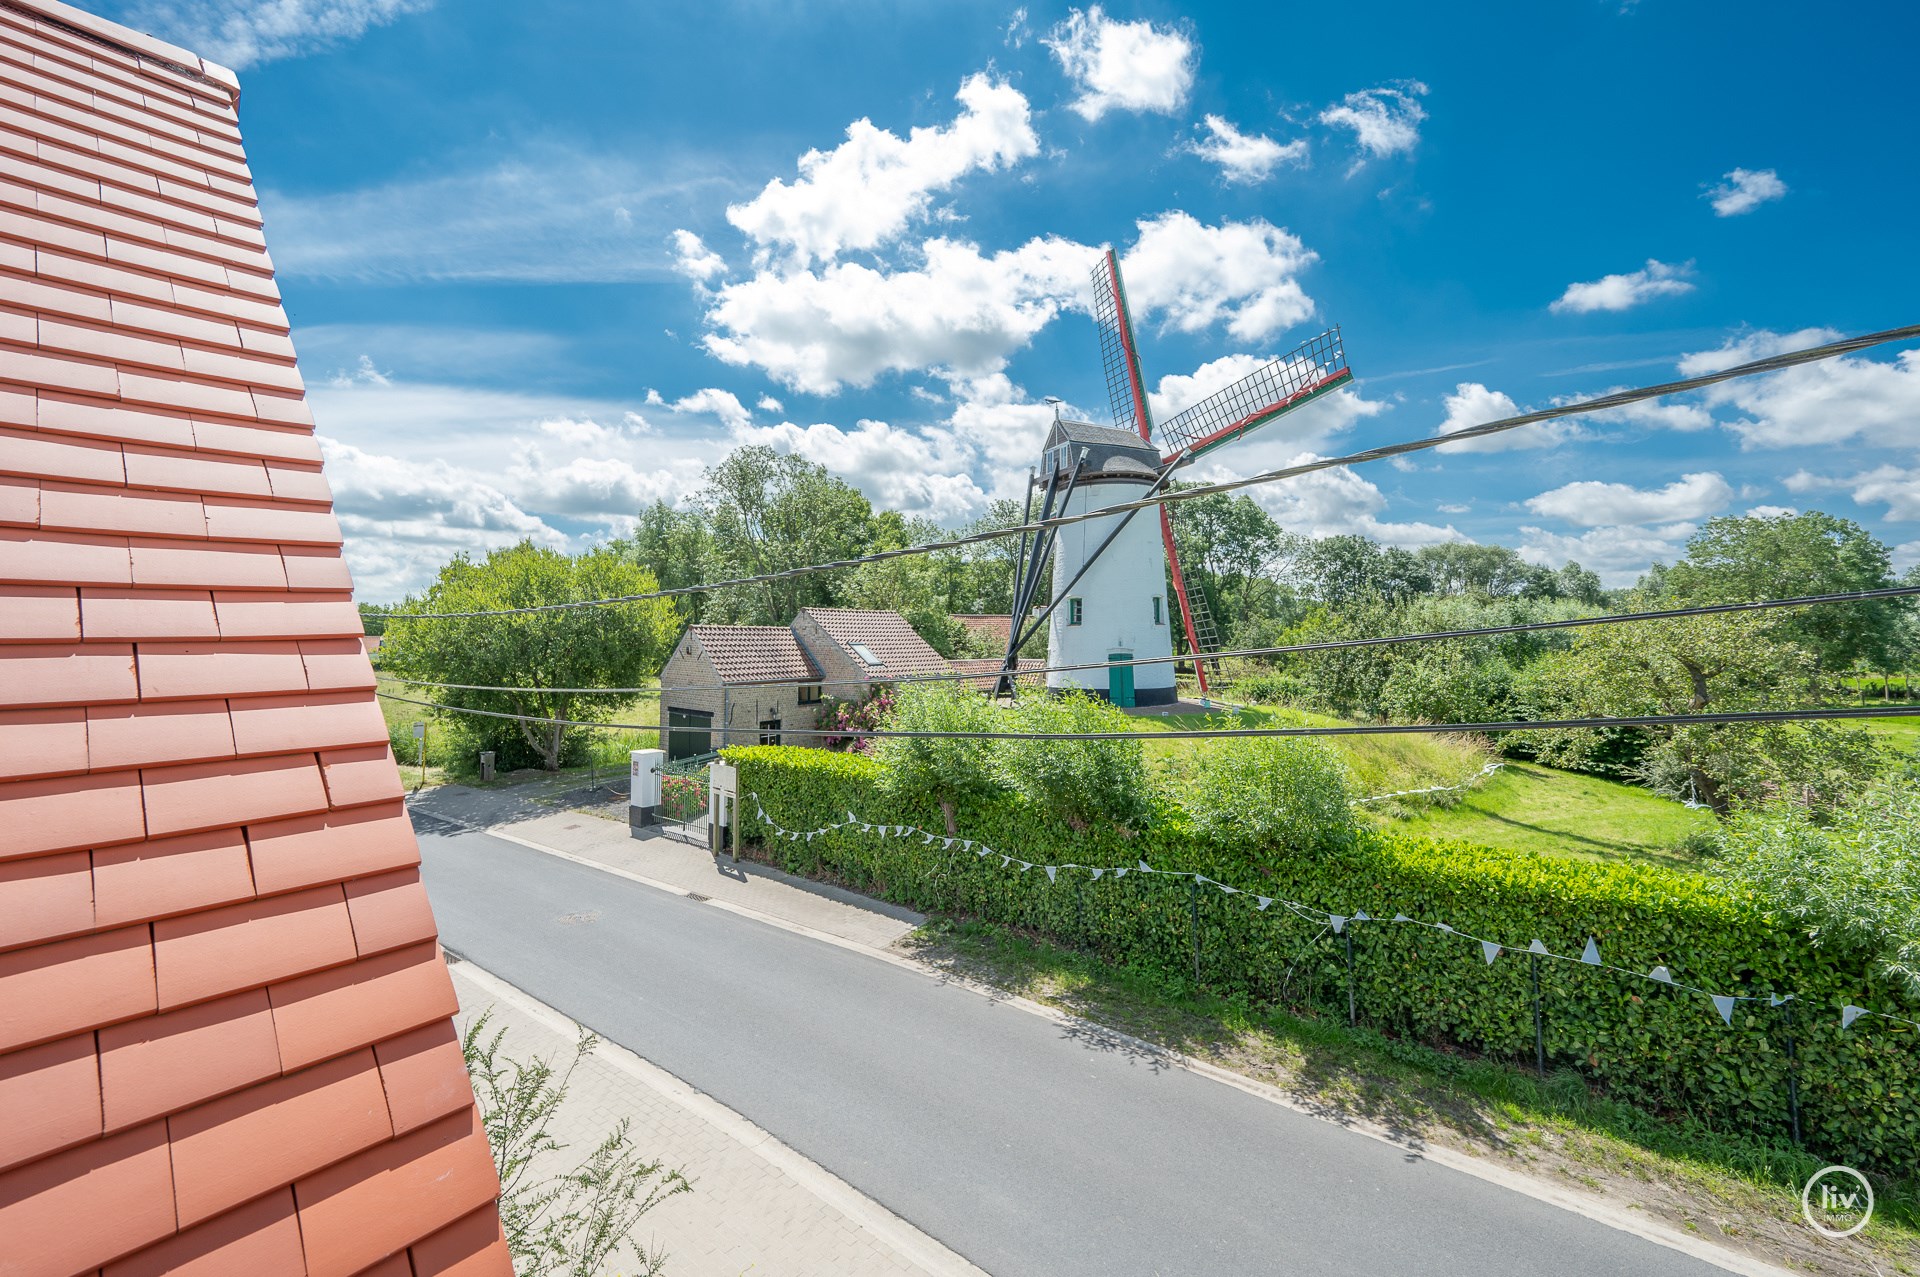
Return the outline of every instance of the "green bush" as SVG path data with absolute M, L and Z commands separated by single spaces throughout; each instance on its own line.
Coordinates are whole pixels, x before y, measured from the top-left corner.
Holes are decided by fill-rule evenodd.
M 1146 813 L 1150 784 L 1142 742 L 1136 739 L 1084 740 L 1003 740 L 995 742 L 1000 772 L 1014 791 L 1036 809 L 1058 814 L 1072 824 L 1083 825 L 1105 820 L 1126 824 L 1139 821 Z M 1132 717 L 1104 701 L 1076 692 L 1022 697 L 1009 712 L 999 711 L 1003 730 L 1025 733 L 1132 733 L 1135 725 Z
M 1193 773 L 1183 796 L 1197 835 L 1231 844 L 1250 840 L 1291 855 L 1319 856 L 1351 847 L 1360 827 L 1353 808 L 1348 771 L 1338 752 L 1322 740 L 1297 738 L 1231 738 L 1219 741 Z
M 1521 950 L 1537 937 L 1554 953 L 1576 955 L 1594 937 L 1606 962 L 1635 972 L 1666 964 L 1679 982 L 1761 999 L 1738 1003 L 1729 1028 L 1707 998 L 1580 963 L 1540 962 L 1548 1063 L 1580 1072 L 1595 1088 L 1664 1115 L 1785 1138 L 1788 1015 L 1793 1015 L 1806 1141 L 1816 1152 L 1851 1165 L 1908 1171 L 1920 1139 L 1920 1056 L 1911 1033 L 1872 1019 L 1841 1031 L 1838 1010 L 1845 1002 L 1916 1016 L 1903 987 L 1850 950 L 1810 945 L 1802 932 L 1773 925 L 1752 895 L 1667 867 L 1557 859 L 1373 832 L 1302 855 L 1275 845 L 1272 830 L 1235 832 L 1158 795 L 1136 826 L 1074 826 L 1060 810 L 1019 793 L 957 799 L 959 833 L 1036 864 L 1118 867 L 1145 861 L 1329 912 L 1438 921 Z M 1346 1014 L 1344 941 L 1320 921 L 1173 877 L 1063 870 L 1054 879 L 917 837 L 883 839 L 843 828 L 807 840 L 766 842 L 775 864 L 797 873 L 823 875 L 917 909 L 977 917 L 1041 933 L 1115 963 L 1151 968 L 1174 980 L 1191 977 L 1196 907 L 1202 978 L 1210 988 L 1325 1014 Z M 1531 1064 L 1533 1052 L 1529 964 L 1524 952 L 1504 953 L 1490 966 L 1474 940 L 1417 925 L 1358 924 L 1352 929 L 1356 1002 L 1363 1021 L 1393 1035 Z M 944 827 L 936 798 L 889 785 L 886 766 L 873 759 L 777 746 L 727 750 L 742 783 L 786 829 L 812 830 L 857 815 L 937 832 Z M 741 833 L 750 841 L 767 833 L 748 801 Z M 1775 1009 L 1767 995 L 1789 991 L 1797 1000 Z
M 943 799 L 1004 789 L 996 758 L 996 740 L 881 738 L 873 754 L 887 765 L 888 775 L 895 787 L 907 792 L 922 791 Z M 899 689 L 891 716 L 885 725 L 889 730 L 979 732 L 1006 730 L 1006 717 L 991 700 L 970 688 L 931 684 L 909 684 Z
M 1313 688 L 1304 680 L 1293 675 L 1267 672 L 1249 676 L 1232 684 L 1230 693 L 1249 703 L 1273 705 L 1301 705 L 1314 703 Z

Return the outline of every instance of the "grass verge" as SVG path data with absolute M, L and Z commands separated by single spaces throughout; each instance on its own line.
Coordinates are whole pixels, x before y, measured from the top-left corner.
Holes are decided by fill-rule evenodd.
M 1135 1037 L 1159 1049 L 1207 1060 L 1279 1089 L 1310 1110 L 1333 1120 L 1364 1119 L 1384 1127 L 1413 1148 L 1437 1145 L 1480 1155 L 1564 1186 L 1578 1187 L 1734 1250 L 1803 1272 L 1856 1275 L 1920 1274 L 1920 1182 L 1876 1183 L 1877 1207 L 1872 1223 L 1853 1238 L 1834 1242 L 1814 1232 L 1800 1217 L 1799 1189 L 1823 1163 L 1800 1150 L 1716 1133 L 1682 1119 L 1656 1117 L 1595 1095 L 1572 1073 L 1539 1078 L 1496 1061 L 1459 1057 L 1358 1029 L 1213 996 L 1160 975 L 1119 967 L 990 924 L 935 920 L 901 942 L 912 955 L 947 974 L 1033 999 Z

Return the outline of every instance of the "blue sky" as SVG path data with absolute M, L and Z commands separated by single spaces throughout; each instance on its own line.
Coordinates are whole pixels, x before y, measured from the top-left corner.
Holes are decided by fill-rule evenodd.
M 1831 22 L 1798 5 L 1705 6 L 1670 0 L 1272 9 L 1220 4 L 1025 5 L 721 0 L 694 6 L 350 0 L 138 0 L 102 11 L 240 69 L 243 127 L 362 596 L 381 600 L 424 584 L 448 555 L 531 538 L 576 548 L 625 530 L 640 505 L 692 492 L 703 467 L 741 442 L 767 442 L 826 463 L 882 504 L 956 523 L 1022 487 L 1055 395 L 1096 419 L 1106 404 L 1085 276 L 1099 245 L 1120 249 L 1163 413 L 1339 323 L 1357 386 L 1207 460 L 1218 477 L 1433 432 L 1821 339 L 1914 322 L 1920 271 L 1912 230 L 1920 173 L 1901 138 L 1916 106 L 1920 8 L 1868 3 Z M 1456 537 L 1511 545 L 1543 563 L 1574 558 L 1623 584 L 1714 514 L 1817 507 L 1857 519 L 1920 562 L 1920 354 L 1893 348 L 1616 416 L 1514 432 L 1494 450 L 1449 452 L 1257 490 L 1286 527 L 1319 535 L 1356 531 L 1410 547 Z

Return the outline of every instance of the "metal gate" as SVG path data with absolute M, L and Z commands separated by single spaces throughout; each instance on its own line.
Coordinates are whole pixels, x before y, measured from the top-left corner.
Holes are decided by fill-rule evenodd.
M 704 843 L 710 810 L 709 765 L 720 757 L 716 751 L 669 761 L 661 770 L 661 794 L 659 812 L 663 826 L 678 826 L 680 832 Z

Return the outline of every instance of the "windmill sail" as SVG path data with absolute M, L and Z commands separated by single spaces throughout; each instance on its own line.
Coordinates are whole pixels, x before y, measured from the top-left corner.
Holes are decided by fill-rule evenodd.
M 1093 271 L 1093 311 L 1099 335 L 1113 421 L 1116 426 L 1136 430 L 1143 439 L 1151 439 L 1152 426 L 1148 402 L 1117 257 L 1112 249 L 1107 249 Z
M 1173 463 L 1185 449 L 1188 461 L 1241 436 L 1353 379 L 1345 358 L 1339 327 L 1334 327 L 1206 399 L 1159 424 L 1157 435 L 1165 463 Z M 1102 326 L 1103 348 L 1107 337 Z

